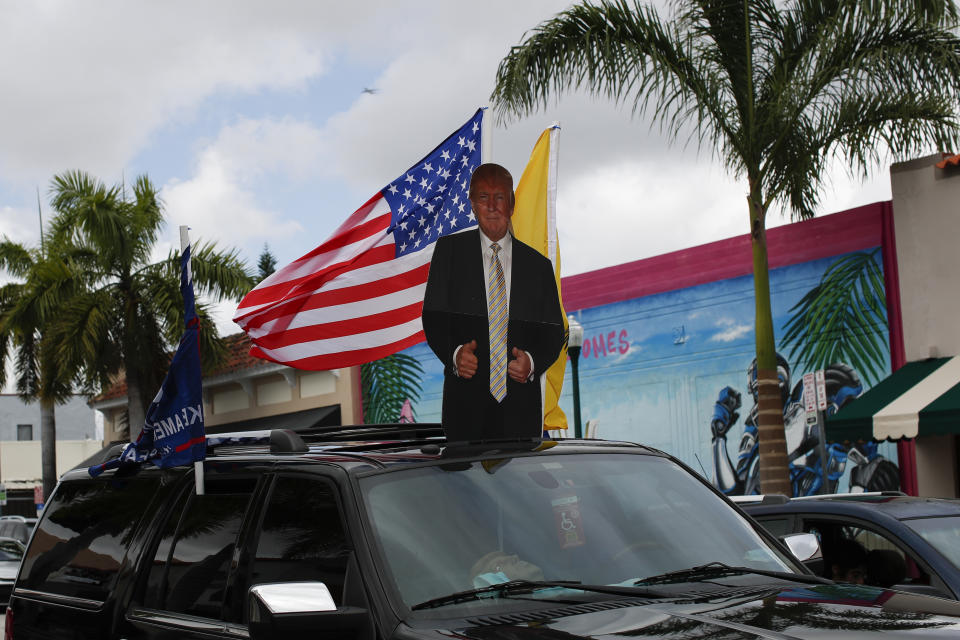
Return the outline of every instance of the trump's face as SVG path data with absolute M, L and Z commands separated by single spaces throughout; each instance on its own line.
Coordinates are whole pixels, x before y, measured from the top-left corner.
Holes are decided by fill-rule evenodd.
M 513 195 L 509 186 L 504 184 L 502 180 L 481 178 L 473 186 L 471 194 L 471 205 L 481 230 L 491 241 L 498 241 L 506 235 L 509 221 L 513 213 Z

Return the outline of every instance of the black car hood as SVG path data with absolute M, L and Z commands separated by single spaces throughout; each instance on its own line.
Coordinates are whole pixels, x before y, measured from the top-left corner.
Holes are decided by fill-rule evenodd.
M 789 588 L 754 588 L 748 593 L 715 595 L 667 602 L 658 601 L 584 613 L 580 605 L 540 612 L 525 612 L 469 618 L 463 627 L 446 630 L 440 635 L 473 640 L 566 640 L 619 637 L 732 640 L 743 638 L 833 638 L 840 633 L 853 638 L 894 637 L 960 638 L 960 602 L 876 588 L 847 585 L 804 586 Z

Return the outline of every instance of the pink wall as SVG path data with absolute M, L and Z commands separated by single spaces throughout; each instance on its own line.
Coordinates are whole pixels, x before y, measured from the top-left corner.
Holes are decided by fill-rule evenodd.
M 562 278 L 562 295 L 567 312 L 745 275 L 752 273 L 752 257 L 749 234 L 739 236 L 671 253 Z M 769 266 L 775 268 L 882 245 L 884 211 L 890 207 L 890 202 L 881 202 L 768 230 Z

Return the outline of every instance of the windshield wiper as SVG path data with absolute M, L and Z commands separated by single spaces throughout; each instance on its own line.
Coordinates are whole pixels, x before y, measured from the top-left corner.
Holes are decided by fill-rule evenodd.
M 684 581 L 691 582 L 730 575 L 753 574 L 812 584 L 834 584 L 831 580 L 814 575 L 759 569 L 743 566 L 732 566 L 719 562 L 713 562 L 686 569 L 673 571 L 644 578 L 632 583 L 636 585 L 661 584 Z
M 458 592 L 425 601 L 411 607 L 412 611 L 439 607 L 468 601 L 481 599 L 487 594 L 495 594 L 497 598 L 522 593 L 531 593 L 541 589 L 558 588 L 626 596 L 639 596 L 655 598 L 664 598 L 670 595 L 658 591 L 635 586 L 592 585 L 570 580 L 546 581 L 513 580 L 476 589 Z

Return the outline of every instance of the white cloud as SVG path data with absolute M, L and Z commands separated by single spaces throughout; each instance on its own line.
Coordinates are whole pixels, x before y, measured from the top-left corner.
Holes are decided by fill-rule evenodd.
M 659 163 L 655 160 L 623 161 L 613 164 L 599 164 L 593 171 L 570 175 L 570 182 L 563 182 L 567 172 L 562 172 L 558 187 L 557 213 L 564 273 L 571 274 L 640 259 L 701 244 L 722 237 L 737 235 L 746 231 L 746 214 L 739 216 L 729 210 L 730 201 L 735 201 L 740 189 L 706 165 L 690 164 L 681 173 L 671 169 L 671 164 L 687 162 L 679 152 L 664 152 Z
M 749 333 L 753 329 L 752 325 L 733 325 L 717 333 L 710 337 L 710 341 L 715 341 L 728 343 L 738 339 Z
M 0 103 L 0 163 L 9 178 L 16 175 L 26 180 L 48 179 L 50 172 L 79 167 L 97 174 L 113 174 L 149 141 L 150 135 L 175 118 L 191 118 L 197 105 L 215 93 L 250 92 L 265 88 L 296 87 L 324 72 L 332 37 L 322 38 L 327 14 L 350 26 L 360 17 L 322 3 L 301 3 L 296 13 L 281 10 L 276 3 L 204 2 L 173 1 L 158 3 L 115 0 L 86 5 L 70 2 L 4 3 L 4 19 L 0 24 L 0 57 L 17 63 L 0 66 L 0 81 L 5 97 Z
M 0 206 L 0 237 L 4 236 L 10 240 L 30 246 L 39 242 L 39 219 L 37 210 L 29 210 L 7 206 Z
M 233 322 L 232 318 L 237 308 L 237 303 L 230 301 L 223 301 L 212 305 L 212 312 L 218 332 L 221 337 L 234 334 L 241 331 L 238 325 Z
M 494 0 L 478 3 L 413 0 L 402 5 L 384 0 L 332 3 L 303 0 L 210 0 L 206 2 L 115 0 L 87 3 L 47 0 L 41 3 L 6 2 L 0 28 L 0 57 L 17 62 L 0 67 L 0 141 L 0 178 L 22 189 L 16 207 L 0 207 L 0 231 L 35 243 L 35 214 L 26 207 L 36 186 L 63 169 L 80 168 L 115 182 L 122 168 L 155 145 L 168 129 L 184 133 L 194 125 L 207 140 L 196 144 L 193 166 L 172 168 L 162 193 L 171 225 L 189 223 L 194 236 L 243 247 L 249 260 L 267 240 L 283 263 L 314 247 L 324 235 L 311 228 L 310 207 L 284 201 L 284 188 L 318 179 L 335 184 L 340 197 L 358 205 L 428 151 L 490 97 L 498 62 L 525 32 L 569 5 L 569 0 Z M 561 121 L 558 220 L 565 274 L 578 273 L 746 233 L 744 188 L 705 153 L 671 147 L 662 136 L 609 101 L 574 93 L 561 95 L 545 111 L 494 129 L 492 158 L 520 175 L 539 132 L 553 120 Z M 280 114 L 271 119 L 252 119 L 242 100 L 281 91 L 315 97 L 322 105 L 347 103 L 349 94 L 326 95 L 325 75 L 344 64 L 363 66 L 375 79 L 358 79 L 352 104 L 325 122 L 309 124 L 302 113 L 288 119 L 282 99 L 260 112 Z M 890 197 L 886 171 L 862 185 L 834 165 L 834 187 L 824 195 L 823 213 Z M 361 81 L 379 89 L 375 95 L 359 95 Z M 788 221 L 772 213 L 769 226 Z M 351 209 L 337 210 L 330 215 L 345 217 Z M 205 110 L 214 102 L 221 111 Z
M 283 214 L 259 203 L 254 183 L 261 179 L 275 177 L 277 184 L 287 178 L 303 180 L 316 175 L 319 170 L 320 133 L 310 124 L 288 120 L 243 121 L 222 130 L 218 138 L 200 152 L 193 176 L 184 181 L 174 181 L 164 187 L 162 197 L 165 203 L 168 221 L 173 225 L 186 224 L 190 226 L 192 237 L 216 240 L 223 246 L 241 245 L 255 240 L 258 248 L 260 242 L 288 238 L 304 228 L 299 222 L 283 218 Z

